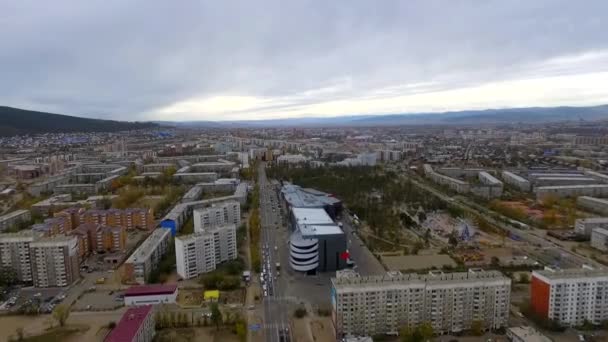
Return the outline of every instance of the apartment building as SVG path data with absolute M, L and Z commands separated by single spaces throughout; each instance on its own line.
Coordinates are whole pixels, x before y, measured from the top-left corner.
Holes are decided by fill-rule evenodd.
M 511 280 L 497 271 L 469 270 L 468 272 L 446 273 L 435 271 L 425 275 L 391 272 L 381 276 L 362 277 L 349 272 L 331 279 L 331 299 L 336 337 L 384 334 L 397 334 L 404 325 L 414 326 L 423 322 L 430 322 L 435 332 L 440 334 L 469 330 L 473 322 L 480 321 L 485 330 L 506 327 L 509 313 L 510 290 Z
M 581 196 L 577 198 L 577 205 L 581 207 L 601 214 L 608 215 L 608 199 L 598 198 L 586 196 Z
M 35 287 L 64 287 L 70 285 L 79 278 L 79 268 L 78 245 L 76 237 L 72 236 L 60 236 L 46 237 L 38 239 L 30 243 L 30 253 L 33 282 Z
M 568 197 L 586 196 L 599 197 L 608 196 L 608 184 L 585 184 L 581 185 L 550 186 L 537 187 L 534 191 L 536 194 L 536 199 L 540 201 L 544 200 L 547 196 L 554 196 L 559 198 Z
M 503 171 L 502 174 L 502 178 L 506 184 L 507 184 L 516 188 L 521 191 L 526 192 L 530 191 L 531 187 L 531 185 L 529 181 L 521 176 L 511 172 L 507 171 Z
M 236 259 L 238 255 L 236 240 L 236 226 L 232 224 L 216 227 L 200 232 L 180 237 L 175 238 L 176 265 L 178 274 L 184 279 L 191 279 L 201 274 L 215 270 L 216 266 L 220 263 Z
M 139 283 L 140 284 L 145 284 L 151 272 L 158 267 L 160 261 L 167 250 L 171 241 L 171 230 L 162 228 L 159 228 L 152 231 L 152 232 L 146 239 L 130 256 L 125 263 L 124 271 L 123 275 L 126 281 Z
M 27 221 L 31 221 L 31 213 L 27 210 L 18 210 L 9 213 L 5 215 L 0 216 L 0 231 L 4 231 L 9 228 L 21 222 Z
M 97 224 L 112 226 L 118 226 L 123 227 L 128 230 L 136 229 L 152 230 L 154 227 L 154 215 L 152 209 L 142 208 L 130 208 L 122 210 L 118 209 L 100 210 L 93 209 L 84 211 L 80 215 L 80 223 Z
M 382 162 L 395 162 L 399 161 L 403 159 L 403 153 L 402 151 L 394 150 L 378 150 L 376 151 L 378 158 L 378 160 Z
M 236 226 L 240 226 L 241 222 L 240 204 L 235 201 L 228 201 L 220 203 L 213 203 L 210 207 L 199 209 L 195 209 L 193 212 L 194 228 L 195 232 L 202 232 L 213 227 L 231 224 Z
M 594 229 L 599 228 L 608 228 L 608 217 L 596 217 L 594 218 L 576 219 L 575 222 L 574 229 L 577 234 L 583 235 L 589 237 Z
M 54 214 L 54 217 L 58 217 L 63 218 L 66 222 L 65 227 L 67 232 L 68 232 L 78 227 L 81 223 L 81 215 L 85 212 L 85 208 L 74 207 L 70 207 L 72 208 L 67 208 L 61 211 Z
M 543 318 L 552 319 L 563 325 L 570 326 L 582 325 L 586 320 L 596 325 L 608 320 L 608 271 L 601 269 L 566 269 L 556 270 L 548 269 L 533 272 L 531 284 L 531 299 L 532 309 Z
M 100 224 L 85 223 L 81 225 L 69 233 L 69 234 L 77 237 L 79 254 L 81 258 L 87 256 L 93 252 L 117 252 L 124 251 L 126 247 L 126 231 L 121 227 L 112 227 Z
M 608 251 L 608 230 L 603 228 L 596 228 L 592 230 L 591 237 L 590 245 L 592 247 L 605 252 Z
M 192 234 L 175 238 L 176 266 L 178 275 L 183 279 L 191 279 L 196 277 L 200 274 L 210 272 L 216 269 L 215 246 L 214 238 L 212 234 L 199 233 L 197 234 Z
M 17 233 L 10 233 L 0 234 L 0 264 L 4 267 L 9 267 L 15 270 L 19 282 L 32 282 L 31 262 L 30 251 L 30 245 L 34 239 L 34 233 L 31 231 L 21 231 Z

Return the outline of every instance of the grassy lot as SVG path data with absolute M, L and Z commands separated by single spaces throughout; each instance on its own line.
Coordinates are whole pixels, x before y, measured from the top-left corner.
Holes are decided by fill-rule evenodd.
M 40 335 L 28 337 L 25 338 L 21 341 L 30 342 L 62 342 L 67 340 L 78 334 L 84 333 L 89 327 L 64 327 L 62 328 L 56 328 L 48 331 Z

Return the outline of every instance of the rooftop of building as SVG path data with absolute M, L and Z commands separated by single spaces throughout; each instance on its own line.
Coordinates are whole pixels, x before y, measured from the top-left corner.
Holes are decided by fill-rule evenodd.
M 576 222 L 587 223 L 608 223 L 608 217 L 593 217 L 589 218 L 577 219 Z
M 595 234 L 600 233 L 598 234 L 604 235 L 608 235 L 608 229 L 602 228 L 596 228 L 591 231 Z
M 296 221 L 299 226 L 306 225 L 334 225 L 334 222 L 324 209 L 320 208 L 307 208 L 293 207 L 291 210 Z
M 526 342 L 551 342 L 552 340 L 538 331 L 532 327 L 528 326 L 523 326 L 521 327 L 512 327 L 508 328 L 509 332 L 514 335 Z
M 40 237 L 31 243 L 31 247 L 38 246 L 42 247 L 59 246 L 63 246 L 71 243 L 75 243 L 76 237 L 72 236 L 60 235 L 56 235 L 54 236 Z
M 158 228 L 153 230 L 153 231 L 146 239 L 132 254 L 128 259 L 127 262 L 132 263 L 136 263 L 143 262 L 150 257 L 160 242 L 172 233 L 170 230 L 162 228 Z
M 314 189 L 302 188 L 299 186 L 291 184 L 285 184 L 281 190 L 284 197 L 290 206 L 300 208 L 313 207 L 323 207 L 327 205 L 332 205 L 339 204 L 340 200 L 326 193 Z
M 167 285 L 159 284 L 155 284 L 153 285 L 149 285 L 133 286 L 129 288 L 125 291 L 125 296 L 138 296 L 153 295 L 172 294 L 177 291 L 177 284 L 165 284 Z
M 576 199 L 581 200 L 586 200 L 600 203 L 607 204 L 608 204 L 608 199 L 594 197 L 588 196 L 580 196 Z
M 608 184 L 585 184 L 581 185 L 570 185 L 550 186 L 544 186 L 535 188 L 538 190 L 541 189 L 546 190 L 550 190 L 569 189 L 573 189 L 594 188 L 607 188 Z
M 305 224 L 303 225 L 299 225 L 300 230 L 303 237 L 315 237 L 325 235 L 336 235 L 343 234 L 342 229 L 336 225 L 311 225 Z
M 11 212 L 4 215 L 0 216 L 0 220 L 3 220 L 12 218 L 17 216 L 22 215 L 28 212 L 28 210 L 17 210 L 12 212 Z
M 117 342 L 132 341 L 135 337 L 141 326 L 145 320 L 153 311 L 153 306 L 149 305 L 144 306 L 130 307 L 125 313 L 114 329 L 110 333 L 106 338 L 104 342 Z
M 505 173 L 509 175 L 513 178 L 517 179 L 519 181 L 527 181 L 525 182 L 529 181 L 527 180 L 521 176 L 513 172 L 509 171 L 502 171 Z
M 486 280 L 499 280 L 510 281 L 510 279 L 498 271 L 490 270 L 490 271 L 470 269 L 468 272 L 459 272 L 445 273 L 441 271 L 432 271 L 424 275 L 413 273 L 388 272 L 384 275 L 374 276 L 345 277 L 335 278 L 331 278 L 332 283 L 335 288 L 352 288 L 393 284 L 406 284 L 461 283 L 468 283 Z
M 599 268 L 599 269 L 585 267 L 583 268 L 559 269 L 546 268 L 543 270 L 533 271 L 533 275 L 539 275 L 549 279 L 567 279 L 589 277 L 608 277 L 608 270 Z

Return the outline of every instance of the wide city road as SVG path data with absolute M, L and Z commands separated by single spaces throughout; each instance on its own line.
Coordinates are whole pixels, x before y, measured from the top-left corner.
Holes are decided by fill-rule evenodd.
M 260 215 L 262 232 L 261 247 L 262 262 L 261 283 L 263 288 L 264 302 L 264 329 L 266 337 L 266 341 L 275 342 L 287 342 L 291 341 L 291 332 L 289 328 L 289 316 L 287 306 L 283 299 L 285 290 L 281 285 L 280 267 L 287 267 L 287 265 L 280 265 L 279 247 L 286 241 L 280 241 L 278 237 L 278 230 L 283 228 L 279 202 L 276 190 L 268 181 L 265 171 L 265 163 L 260 163 L 258 171 L 258 182 L 260 193 Z

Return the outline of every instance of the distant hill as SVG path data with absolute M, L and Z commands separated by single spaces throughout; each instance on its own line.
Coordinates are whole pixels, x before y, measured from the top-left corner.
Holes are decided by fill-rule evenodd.
M 157 124 L 149 122 L 130 122 L 84 118 L 57 114 L 26 110 L 4 106 L 0 106 L 0 136 L 7 136 L 29 134 L 54 133 L 85 132 L 113 132 L 157 127 Z
M 206 127 L 210 128 L 217 127 L 229 128 L 240 127 L 315 127 L 360 126 L 429 125 L 468 125 L 491 124 L 526 123 L 532 124 L 583 120 L 587 121 L 608 120 L 608 104 L 599 106 L 577 107 L 537 107 L 458 111 L 435 113 L 412 113 L 365 115 L 351 115 L 331 117 L 315 117 L 274 119 L 264 120 L 218 121 L 161 122 L 166 125 L 200 127 Z

